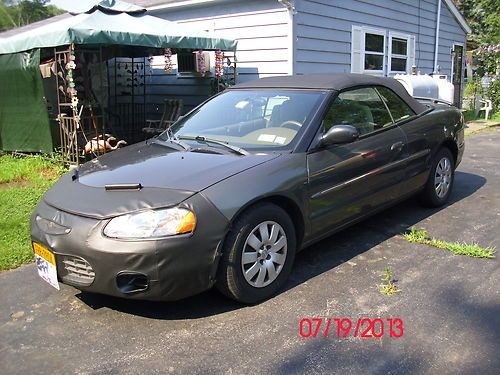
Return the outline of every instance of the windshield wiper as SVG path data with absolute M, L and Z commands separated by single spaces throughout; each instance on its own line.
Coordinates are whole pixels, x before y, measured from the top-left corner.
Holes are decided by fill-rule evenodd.
M 181 136 L 177 139 L 193 140 L 201 142 L 209 143 L 213 143 L 219 145 L 220 145 L 238 154 L 243 155 L 249 155 L 250 153 L 242 148 L 228 144 L 228 143 L 218 140 L 201 136 Z
M 168 139 L 162 139 L 158 138 L 153 141 L 156 142 L 168 142 L 173 143 L 179 146 L 186 151 L 191 151 L 191 147 L 184 142 L 181 141 L 181 140 L 171 137 L 166 138 Z

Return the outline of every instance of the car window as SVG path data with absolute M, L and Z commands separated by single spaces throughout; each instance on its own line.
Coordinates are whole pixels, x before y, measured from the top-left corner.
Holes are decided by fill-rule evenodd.
M 346 124 L 356 127 L 361 135 L 369 133 L 388 125 L 392 124 L 392 119 L 388 111 L 377 92 L 372 88 L 361 88 L 340 93 L 325 116 L 324 123 L 325 132 L 331 127 L 335 125 Z
M 391 90 L 387 88 L 383 87 L 376 87 L 379 93 L 389 109 L 392 115 L 395 122 L 397 122 L 413 116 L 416 115 L 409 106 L 396 94 Z
M 178 137 L 194 137 L 201 136 L 213 139 L 250 150 L 266 149 L 279 149 L 292 144 L 305 130 L 305 126 L 315 112 L 319 104 L 328 93 L 324 91 L 273 89 L 253 90 L 229 90 L 213 98 L 175 123 L 168 131 L 160 135 L 160 139 L 168 139 L 172 134 Z
M 267 104 L 265 108 L 265 111 L 264 116 L 269 119 L 275 106 L 278 106 L 282 104 L 286 101 L 290 99 L 289 97 L 285 96 L 274 96 L 276 97 L 271 97 L 267 100 Z

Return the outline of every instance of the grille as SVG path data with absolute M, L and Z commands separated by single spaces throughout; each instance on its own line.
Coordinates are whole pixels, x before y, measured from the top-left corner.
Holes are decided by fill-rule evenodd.
M 95 277 L 95 273 L 93 269 L 89 263 L 85 259 L 78 257 L 67 255 L 63 255 L 61 260 L 66 273 L 63 277 L 62 276 L 63 280 L 88 286 L 94 281 Z

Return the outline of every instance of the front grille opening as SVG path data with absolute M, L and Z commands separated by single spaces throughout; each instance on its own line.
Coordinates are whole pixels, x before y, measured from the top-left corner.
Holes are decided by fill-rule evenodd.
M 88 286 L 92 284 L 95 278 L 95 273 L 91 265 L 83 258 L 69 255 L 61 255 L 61 260 L 63 267 L 63 272 L 62 279 L 67 282 L 84 286 Z
M 116 281 L 117 287 L 122 293 L 127 294 L 139 292 L 144 291 L 149 287 L 149 281 L 147 276 L 141 273 L 131 272 L 120 272 L 116 277 Z

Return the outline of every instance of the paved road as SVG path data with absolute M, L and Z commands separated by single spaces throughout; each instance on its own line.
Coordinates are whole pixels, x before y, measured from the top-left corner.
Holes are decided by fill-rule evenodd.
M 0 370 L 1 374 L 134 373 L 272 374 L 325 373 L 363 374 L 368 373 L 489 374 L 500 373 L 500 273 L 499 260 L 473 259 L 426 246 L 407 243 L 399 234 L 412 225 L 427 229 L 432 235 L 445 240 L 475 241 L 500 248 L 500 132 L 486 132 L 469 138 L 465 158 L 457 173 L 453 201 L 445 208 L 436 211 L 420 208 L 415 200 L 408 201 L 319 243 L 299 254 L 288 289 L 276 297 L 258 306 L 242 307 L 212 291 L 177 303 L 141 303 L 84 294 L 64 285 L 59 293 L 39 279 L 33 264 L 0 274 Z M 300 338 L 298 329 L 301 318 L 315 316 L 356 319 L 362 317 L 402 318 L 404 325 L 404 336 L 400 338 L 383 337 L 379 339 L 335 338 L 335 329 L 328 338 Z M 388 266 L 392 267 L 402 293 L 392 296 L 381 295 L 377 289 L 381 271 Z

